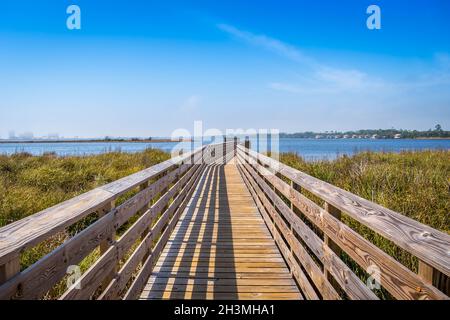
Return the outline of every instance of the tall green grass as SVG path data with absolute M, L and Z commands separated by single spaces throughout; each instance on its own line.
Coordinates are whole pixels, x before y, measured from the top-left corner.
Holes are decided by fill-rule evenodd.
M 25 153 L 16 154 L 9 156 L 0 156 L 0 227 L 52 206 L 97 187 L 131 174 L 168 159 L 170 154 L 157 150 L 147 150 L 143 152 L 131 154 L 118 152 L 89 156 L 60 157 L 50 154 L 35 157 Z
M 398 153 L 385 153 L 363 152 L 350 157 L 344 156 L 332 161 L 321 161 L 307 162 L 295 153 L 280 154 L 280 161 L 290 166 L 336 186 L 360 196 L 446 233 L 450 233 L 450 151 L 441 151 L 404 152 Z M 344 214 L 341 220 L 358 233 L 414 272 L 418 270 L 418 259 L 396 245 L 350 217 Z M 341 257 L 360 278 L 365 281 L 369 275 L 353 261 L 349 256 L 342 252 Z M 390 299 L 393 297 L 383 288 L 375 292 L 381 299 Z M 323 205 L 321 201 L 310 194 L 305 194 L 318 204 Z
M 450 229 L 450 151 L 431 151 L 387 153 L 363 152 L 350 157 L 344 156 L 332 161 L 320 161 L 308 162 L 297 155 L 292 153 L 280 154 L 280 161 L 292 167 L 374 202 L 386 207 L 434 228 L 448 233 Z

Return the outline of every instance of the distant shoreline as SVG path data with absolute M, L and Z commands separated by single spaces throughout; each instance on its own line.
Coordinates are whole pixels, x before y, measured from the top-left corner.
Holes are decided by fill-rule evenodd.
M 26 144 L 49 143 L 57 144 L 64 143 L 171 143 L 188 142 L 192 142 L 192 139 L 181 139 L 177 140 L 167 139 L 107 139 L 109 140 L 101 139 L 87 139 L 79 140 L 73 139 L 67 140 L 0 140 L 0 145 L 1 143 L 8 144 Z M 280 139 L 288 139 L 319 140 L 317 141 L 324 140 L 370 140 L 374 141 L 381 140 L 450 140 L 450 137 L 427 137 L 405 138 L 337 138 L 325 138 L 303 137 L 288 137 L 280 137 Z
M 450 140 L 450 137 L 416 137 L 418 138 L 414 138 L 414 140 Z
M 85 140 L 0 140 L 0 143 L 18 144 L 41 143 L 169 143 L 188 142 L 192 141 L 189 139 L 181 139 L 177 140 L 167 139 L 142 139 L 136 140 L 128 139 L 107 139 L 109 140 L 101 139 L 89 139 Z
M 282 139 L 294 139 L 315 140 L 369 140 L 373 141 L 386 140 L 450 140 L 450 137 L 425 137 L 405 138 L 329 138 L 323 137 L 319 138 L 311 137 L 291 137 L 286 136 L 279 138 Z

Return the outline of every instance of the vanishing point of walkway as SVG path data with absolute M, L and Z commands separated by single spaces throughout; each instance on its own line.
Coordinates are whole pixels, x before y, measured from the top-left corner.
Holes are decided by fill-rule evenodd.
M 203 173 L 191 199 L 160 257 L 146 286 L 141 295 L 142 299 L 301 299 L 300 293 L 279 251 L 235 165 L 231 162 L 226 165 L 216 165 L 207 167 Z

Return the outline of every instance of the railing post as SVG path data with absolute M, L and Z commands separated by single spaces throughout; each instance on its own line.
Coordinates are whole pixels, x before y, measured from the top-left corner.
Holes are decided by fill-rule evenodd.
M 418 271 L 419 276 L 427 283 L 429 284 L 433 284 L 433 276 L 434 270 L 432 266 L 421 260 L 419 260 Z
M 100 242 L 100 255 L 102 255 L 111 247 L 112 243 L 115 239 L 115 233 L 114 228 L 111 233 L 106 237 L 106 239 Z M 111 211 L 115 206 L 115 200 L 113 200 L 100 209 L 98 213 L 100 218 Z M 118 264 L 118 260 L 117 263 L 114 268 L 109 275 L 106 276 L 104 281 L 103 282 L 103 288 L 106 288 L 107 286 L 114 277 L 117 272 Z
M 250 142 L 248 135 L 245 139 L 244 146 L 246 149 L 250 149 L 251 145 Z
M 227 139 L 225 135 L 223 137 L 223 163 L 225 166 L 226 162 L 226 143 Z
M 450 295 L 450 279 L 427 263 L 421 260 L 419 260 L 418 270 L 418 274 L 426 283 L 434 286 L 446 294 Z
M 294 190 L 300 192 L 301 192 L 301 187 L 293 181 L 291 179 L 290 185 L 293 191 Z M 295 214 L 294 208 L 296 207 L 294 205 L 292 200 L 291 198 L 290 203 L 290 207 L 291 211 Z M 290 224 L 290 232 L 292 235 L 293 237 L 294 233 L 294 232 L 292 224 Z M 293 249 L 291 245 L 290 250 L 291 257 L 292 256 L 294 256 Z M 292 268 L 291 270 L 291 276 L 293 273 Z
M 329 203 L 325 202 L 324 207 L 324 208 L 328 213 L 334 217 L 339 220 L 341 220 L 341 211 Z M 337 256 L 340 256 L 341 250 L 342 249 L 325 234 L 324 235 L 324 242 L 331 250 L 335 252 Z M 324 267 L 324 273 L 327 280 L 329 278 L 329 274 L 328 270 Z
M 201 153 L 201 158 L 200 163 L 203 164 L 205 163 L 205 159 L 204 158 L 205 152 L 207 148 L 208 147 L 204 145 L 203 142 L 203 138 L 202 136 L 202 141 L 201 148 L 202 146 Z
M 141 241 L 143 241 L 148 233 L 150 232 L 151 224 L 145 228 L 145 229 L 140 238 Z M 151 205 L 150 201 L 148 204 L 147 204 L 141 209 L 136 213 L 139 214 L 139 215 L 147 211 L 147 210 Z M 139 192 L 141 192 L 147 188 L 150 184 L 149 182 L 145 182 L 139 186 Z M 143 262 L 144 261 L 148 258 L 149 252 L 148 250 L 144 256 Z
M 6 264 L 0 265 L 0 285 L 6 282 L 20 272 L 20 259 L 19 255 L 16 255 L 8 262 Z

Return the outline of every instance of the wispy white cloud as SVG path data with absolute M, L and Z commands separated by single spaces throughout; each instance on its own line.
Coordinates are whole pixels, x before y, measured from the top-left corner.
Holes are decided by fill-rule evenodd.
M 196 111 L 200 106 L 202 100 L 201 96 L 197 95 L 191 95 L 184 100 L 179 109 L 179 111 L 184 112 L 188 112 L 188 113 Z
M 436 53 L 434 58 L 438 65 L 443 69 L 448 70 L 446 71 L 450 70 L 450 56 L 448 53 L 438 52 L 440 53 Z
M 233 26 L 226 24 L 218 24 L 217 27 L 221 30 L 230 35 L 236 38 L 252 45 L 260 47 L 297 62 L 300 62 L 310 64 L 315 64 L 315 61 L 309 57 L 305 55 L 298 49 L 292 46 L 277 39 L 272 38 L 265 35 L 258 35 L 247 31 L 241 30 Z
M 268 84 L 269 88 L 276 90 L 300 94 L 331 94 L 353 92 L 363 93 L 366 92 L 382 91 L 385 93 L 404 90 L 408 90 L 439 85 L 446 84 L 450 84 L 450 56 L 445 53 L 436 54 L 435 59 L 436 69 L 426 74 L 421 74 L 406 81 L 400 82 L 394 82 L 354 68 L 339 68 L 333 67 L 305 53 L 298 48 L 282 41 L 262 34 L 255 34 L 251 32 L 239 29 L 234 26 L 226 24 L 218 24 L 217 27 L 224 32 L 236 38 L 249 44 L 275 53 L 307 67 L 308 72 L 304 72 L 300 81 L 275 81 Z
M 299 93 L 304 92 L 335 92 L 338 90 L 345 90 L 355 88 L 360 88 L 369 81 L 368 76 L 364 72 L 354 69 L 340 69 L 331 67 L 319 62 L 314 58 L 304 53 L 299 49 L 280 40 L 263 35 L 254 34 L 248 31 L 241 30 L 233 26 L 226 24 L 220 24 L 216 26 L 221 30 L 230 35 L 249 44 L 268 50 L 305 66 L 310 70 L 309 80 L 309 84 L 303 83 L 301 87 L 293 84 L 273 83 L 268 85 L 273 89 Z M 317 87 L 320 84 L 325 87 L 321 89 Z M 311 84 L 315 88 L 310 88 Z
M 310 73 L 308 77 L 303 77 L 301 81 L 295 82 L 273 82 L 269 83 L 268 87 L 275 90 L 283 91 L 293 93 L 297 93 L 313 95 L 318 94 L 335 94 L 343 92 L 361 92 L 367 90 L 374 90 L 389 89 L 392 85 L 380 79 L 368 75 L 368 74 L 356 69 L 340 69 L 321 66 Z

